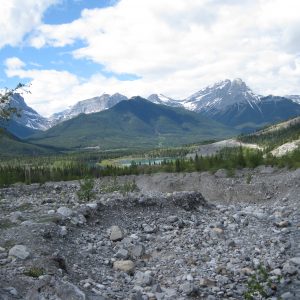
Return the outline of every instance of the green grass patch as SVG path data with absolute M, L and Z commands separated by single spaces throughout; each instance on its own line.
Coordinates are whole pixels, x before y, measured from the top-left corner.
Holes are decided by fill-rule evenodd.
M 35 278 L 37 278 L 45 274 L 45 273 L 44 269 L 36 267 L 32 267 L 29 269 L 24 271 L 24 275 Z

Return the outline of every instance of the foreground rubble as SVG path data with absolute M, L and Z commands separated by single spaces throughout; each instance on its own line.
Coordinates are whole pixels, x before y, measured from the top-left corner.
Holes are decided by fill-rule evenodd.
M 205 174 L 205 180 L 214 180 L 215 190 L 224 188 L 224 198 L 214 199 L 208 192 L 208 186 L 204 189 L 205 199 L 199 191 L 188 192 L 184 191 L 168 192 L 146 186 L 147 177 L 136 179 L 141 191 L 124 195 L 118 193 L 102 194 L 98 191 L 95 202 L 80 203 L 76 195 L 78 183 L 72 182 L 25 186 L 19 185 L 0 190 L 0 299 L 136 299 L 243 299 L 250 295 L 255 295 L 255 288 L 263 287 L 266 299 L 299 299 L 300 262 L 299 233 L 300 224 L 299 193 L 300 174 L 287 171 L 283 188 L 275 179 L 278 173 L 253 174 L 252 183 L 245 187 L 256 189 L 266 180 L 274 181 L 278 188 L 268 188 L 266 193 L 259 191 L 262 197 L 256 201 L 227 200 L 229 181 L 235 196 L 242 188 L 241 177 L 228 179 L 220 173 L 213 175 Z M 286 184 L 292 185 L 285 197 L 277 191 L 286 191 Z M 168 173 L 168 185 L 172 181 Z M 173 181 L 179 183 L 175 174 Z M 223 193 L 219 190 L 211 194 Z

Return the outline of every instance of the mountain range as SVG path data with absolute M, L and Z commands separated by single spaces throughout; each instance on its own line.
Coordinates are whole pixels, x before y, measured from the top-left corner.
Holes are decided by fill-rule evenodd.
M 148 97 L 147 101 L 139 97 L 131 99 L 118 93 L 113 95 L 104 94 L 100 96 L 80 101 L 72 106 L 47 118 L 40 115 L 26 104 L 21 94 L 14 94 L 12 98 L 12 105 L 22 111 L 21 117 L 13 117 L 6 129 L 17 137 L 22 139 L 30 137 L 30 141 L 44 145 L 78 148 L 92 146 L 103 147 L 104 140 L 109 146 L 117 147 L 131 143 L 130 139 L 140 136 L 144 143 L 146 138 L 150 141 L 146 144 L 153 146 L 170 143 L 174 144 L 174 137 L 181 143 L 188 143 L 197 141 L 201 139 L 222 138 L 217 132 L 216 128 L 228 135 L 240 132 L 252 132 L 262 127 L 296 116 L 300 115 L 300 96 L 295 95 L 282 97 L 270 95 L 266 96 L 257 95 L 240 79 L 231 80 L 227 79 L 204 88 L 184 99 L 173 99 L 161 94 L 153 94 Z M 149 113 L 143 110 L 149 110 L 154 114 L 146 120 L 142 118 Z M 205 123 L 213 129 L 205 134 Z M 142 104 L 135 104 L 138 98 Z M 199 133 L 195 132 L 197 124 Z M 183 114 L 185 122 L 181 122 Z M 150 105 L 152 101 L 155 109 Z M 194 141 L 190 138 L 194 134 Z M 124 107 L 124 112 L 119 108 Z M 142 111 L 137 113 L 137 108 Z
M 108 109 L 112 107 L 120 102 L 124 100 L 129 100 L 126 96 L 116 93 L 111 96 L 107 94 L 103 94 L 102 96 L 80 101 L 74 105 L 63 111 L 53 114 L 49 119 L 49 124 L 48 129 L 56 125 L 57 124 L 75 117 L 82 113 L 87 114 L 98 112 Z
M 134 97 L 128 100 L 122 101 L 110 109 L 96 113 L 90 114 L 81 114 L 74 118 L 61 123 L 44 132 L 41 132 L 30 137 L 29 142 L 41 146 L 52 146 L 75 150 L 87 148 L 108 149 L 115 149 L 150 148 L 176 146 L 211 139 L 218 139 L 231 136 L 239 133 L 232 128 L 228 127 L 195 112 L 188 111 L 182 108 L 178 108 L 155 104 L 147 100 L 140 97 Z

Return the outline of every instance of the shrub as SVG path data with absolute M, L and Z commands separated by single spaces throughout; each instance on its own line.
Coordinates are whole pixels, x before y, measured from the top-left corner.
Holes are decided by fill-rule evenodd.
M 114 178 L 113 182 L 106 185 L 103 185 L 101 188 L 101 192 L 105 193 L 120 192 L 123 196 L 126 195 L 131 192 L 138 191 L 139 189 L 135 181 L 127 181 L 123 184 L 118 184 L 116 178 Z
M 248 300 L 261 299 L 265 299 L 269 298 L 269 294 L 268 292 L 272 287 L 274 284 L 270 278 L 266 268 L 261 265 L 260 265 L 257 270 L 255 274 L 251 275 L 251 276 L 248 281 L 247 286 L 247 290 L 244 294 L 244 299 Z M 280 280 L 280 277 L 279 276 L 277 282 L 281 281 Z
M 35 278 L 37 278 L 43 275 L 44 275 L 44 270 L 41 268 L 35 267 L 33 267 L 24 272 L 24 275 Z
M 77 195 L 80 201 L 84 201 L 88 202 L 89 201 L 95 197 L 95 193 L 93 190 L 95 182 L 93 178 L 91 178 L 85 177 L 82 182 L 81 180 L 79 181 L 80 187 L 79 192 L 78 190 Z
M 252 174 L 249 173 L 247 176 L 246 181 L 247 184 L 250 184 L 252 180 Z

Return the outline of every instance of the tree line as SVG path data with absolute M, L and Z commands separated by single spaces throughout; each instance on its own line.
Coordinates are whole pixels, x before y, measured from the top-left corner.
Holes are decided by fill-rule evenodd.
M 238 148 L 225 148 L 216 155 L 208 157 L 204 157 L 196 155 L 192 158 L 181 157 L 171 160 L 165 160 L 158 164 L 141 165 L 134 162 L 129 166 L 122 167 L 114 166 L 101 167 L 100 165 L 85 159 L 79 159 L 67 160 L 63 162 L 47 164 L 27 164 L 22 161 L 11 163 L 7 162 L 0 164 L 0 186 L 6 186 L 18 182 L 27 184 L 34 183 L 43 183 L 47 181 L 61 181 L 74 180 L 86 177 L 96 177 L 130 175 L 149 174 L 159 172 L 199 172 L 206 171 L 215 172 L 219 169 L 223 169 L 227 170 L 229 176 L 233 176 L 236 169 L 244 168 L 254 168 L 261 165 L 265 165 L 281 167 L 296 168 L 300 168 L 300 150 L 295 151 L 282 157 L 275 157 L 270 154 L 265 155 L 263 152 L 255 149 L 248 149 L 240 147 Z

